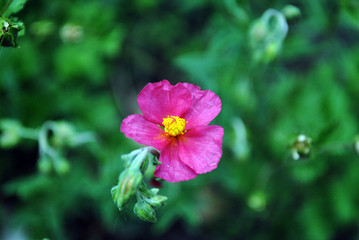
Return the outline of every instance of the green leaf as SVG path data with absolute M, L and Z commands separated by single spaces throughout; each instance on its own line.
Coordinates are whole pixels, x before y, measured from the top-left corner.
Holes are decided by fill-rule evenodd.
M 7 8 L 3 14 L 4 17 L 9 17 L 9 16 L 18 12 L 23 9 L 24 6 L 27 1 L 28 0 L 9 0 L 10 4 Z M 6 4 L 5 7 L 6 9 Z

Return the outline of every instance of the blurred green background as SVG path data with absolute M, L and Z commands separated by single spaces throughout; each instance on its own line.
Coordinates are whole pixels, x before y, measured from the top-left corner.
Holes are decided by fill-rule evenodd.
M 52 0 L 29 0 L 21 11 L 14 15 L 25 24 L 26 34 L 18 39 L 19 48 L 0 48 L 0 119 L 14 119 L 27 128 L 40 129 L 46 121 L 67 121 L 79 132 L 94 132 L 98 141 L 64 149 L 62 153 L 70 168 L 63 174 L 52 172 L 44 174 L 38 169 L 39 147 L 37 141 L 22 139 L 0 149 L 0 238 L 5 239 L 161 239 L 307 239 L 320 240 L 359 239 L 359 161 L 354 145 L 358 131 L 359 73 L 359 3 L 355 0 L 304 0 L 300 1 L 274 0 L 187 0 L 101 0 Z M 187 182 L 164 184 L 159 193 L 168 197 L 167 205 L 158 210 L 158 222 L 154 224 L 141 221 L 132 213 L 133 201 L 125 213 L 120 213 L 113 202 L 109 189 L 117 183 L 119 173 L 124 169 L 120 156 L 141 146 L 124 137 L 120 130 L 121 120 L 130 114 L 139 113 L 136 97 L 145 84 L 167 79 L 172 83 L 189 82 L 213 91 L 223 100 L 222 113 L 211 123 L 223 126 L 225 130 L 222 159 L 217 169 Z M 310 154 L 301 152 L 302 143 L 295 138 L 301 134 L 312 139 Z

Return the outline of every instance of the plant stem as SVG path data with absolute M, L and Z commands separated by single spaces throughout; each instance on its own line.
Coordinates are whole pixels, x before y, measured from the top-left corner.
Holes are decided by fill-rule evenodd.
M 20 132 L 21 137 L 34 140 L 38 140 L 39 132 L 37 130 L 26 128 L 22 128 Z

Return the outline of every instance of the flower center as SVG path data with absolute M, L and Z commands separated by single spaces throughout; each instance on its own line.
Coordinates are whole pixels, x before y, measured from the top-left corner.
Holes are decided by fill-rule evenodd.
M 166 135 L 172 136 L 176 136 L 178 135 L 183 134 L 188 131 L 186 130 L 185 129 L 186 123 L 189 123 L 184 119 L 177 116 L 167 116 L 167 118 L 163 118 L 163 122 L 162 123 L 164 126 L 164 128 Z

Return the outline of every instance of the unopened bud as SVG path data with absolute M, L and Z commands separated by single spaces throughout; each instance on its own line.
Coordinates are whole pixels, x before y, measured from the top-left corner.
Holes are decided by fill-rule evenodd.
M 153 197 L 145 199 L 145 201 L 154 207 L 158 207 L 163 206 L 168 199 L 166 196 L 158 195 L 154 195 Z
M 267 9 L 259 19 L 255 20 L 250 28 L 249 33 L 250 42 L 252 46 L 254 60 L 256 61 L 269 62 L 275 59 L 278 55 L 280 51 L 283 41 L 287 34 L 288 30 L 288 25 L 285 18 L 284 14 L 276 10 L 272 9 Z
M 10 148 L 18 144 L 21 139 L 21 134 L 20 136 L 21 129 L 22 127 L 18 121 L 10 119 L 5 119 L 0 121 L 0 146 L 4 148 Z
M 60 148 L 66 146 L 70 146 L 74 144 L 76 140 L 76 131 L 74 127 L 74 126 L 69 123 L 64 121 L 62 121 L 54 123 L 53 135 L 51 139 L 51 144 L 56 148 Z
M 142 175 L 140 171 L 141 170 L 126 170 L 120 174 L 118 185 L 113 188 L 112 188 L 111 192 L 113 200 L 120 210 L 123 208 L 128 201 L 131 196 L 135 193 L 138 187 L 142 180 Z
M 278 54 L 280 51 L 281 47 L 281 43 L 277 42 L 271 42 L 266 45 L 264 50 L 263 61 L 266 62 L 270 62 L 275 59 Z
M 70 165 L 68 161 L 66 159 L 59 157 L 61 158 L 54 159 L 54 168 L 57 174 L 58 173 L 60 175 L 66 174 L 68 173 L 70 169 Z
M 309 138 L 306 136 L 302 134 L 298 136 L 292 145 L 292 150 L 291 148 L 292 154 L 292 156 L 294 160 L 298 160 L 302 158 L 305 158 L 309 156 L 311 151 L 312 142 L 311 138 Z
M 44 174 L 46 174 L 50 173 L 50 172 L 52 168 L 52 166 L 51 159 L 46 156 L 42 156 L 38 161 L 38 167 L 40 172 Z
M 152 207 L 150 204 L 144 201 L 139 201 L 141 202 L 137 202 L 134 207 L 134 213 L 141 219 L 145 221 L 147 221 L 155 223 L 157 220 L 154 209 Z
M 248 206 L 253 209 L 257 211 L 262 211 L 265 209 L 267 202 L 267 198 L 264 192 L 260 191 L 257 191 L 250 195 L 249 199 L 248 200 Z
M 282 10 L 282 12 L 286 18 L 287 19 L 292 19 L 297 17 L 301 15 L 300 9 L 295 6 L 291 5 L 286 5 Z

